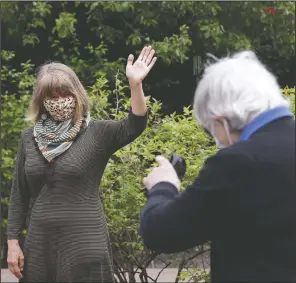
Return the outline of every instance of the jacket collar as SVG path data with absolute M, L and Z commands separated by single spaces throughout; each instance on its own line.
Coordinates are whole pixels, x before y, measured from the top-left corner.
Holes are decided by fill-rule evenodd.
M 291 111 L 288 107 L 282 106 L 281 107 L 277 107 L 266 111 L 257 116 L 256 118 L 249 123 L 243 131 L 240 137 L 240 141 L 245 141 L 249 139 L 253 134 L 261 128 L 273 121 L 284 117 L 293 117 L 293 115 Z

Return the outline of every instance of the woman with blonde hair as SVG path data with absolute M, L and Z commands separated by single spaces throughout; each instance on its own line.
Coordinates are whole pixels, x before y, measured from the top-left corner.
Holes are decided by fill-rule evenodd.
M 129 55 L 126 69 L 131 91 L 131 110 L 127 118 L 119 121 L 96 120 L 92 121 L 89 116 L 89 105 L 86 91 L 73 70 L 62 63 L 50 63 L 42 66 L 39 70 L 29 110 L 29 117 L 36 125 L 23 130 L 16 160 L 15 172 L 10 201 L 8 221 L 8 263 L 10 271 L 23 282 L 113 282 L 112 254 L 106 221 L 98 190 L 103 173 L 110 156 L 117 150 L 133 141 L 144 131 L 147 121 L 147 110 L 142 86 L 142 82 L 156 62 L 155 51 L 150 47 L 144 47 L 135 64 L 133 55 Z M 29 220 L 28 231 L 24 245 L 24 253 L 19 244 L 19 239 L 27 217 Z

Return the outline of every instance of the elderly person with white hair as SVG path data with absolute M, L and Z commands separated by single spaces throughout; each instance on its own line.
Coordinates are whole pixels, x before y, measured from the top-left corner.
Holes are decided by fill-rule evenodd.
M 290 109 L 288 101 L 283 97 L 276 79 L 264 66 L 252 51 L 244 51 L 218 61 L 207 67 L 195 93 L 194 108 L 196 119 L 215 140 L 220 150 L 207 160 L 192 185 L 180 193 L 180 181 L 170 162 L 162 156 L 156 157 L 159 165 L 144 179 L 144 183 L 149 192 L 147 202 L 141 214 L 140 231 L 145 244 L 149 249 L 165 253 L 179 252 L 210 241 L 211 245 L 211 274 L 212 282 L 273 282 L 296 282 L 296 195 L 295 172 L 295 121 Z

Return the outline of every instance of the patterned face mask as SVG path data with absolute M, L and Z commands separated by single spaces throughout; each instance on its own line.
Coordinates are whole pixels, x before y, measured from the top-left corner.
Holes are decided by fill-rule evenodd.
M 73 117 L 75 113 L 76 101 L 74 97 L 73 96 L 69 96 L 65 98 L 51 99 L 45 99 L 44 102 L 44 106 L 49 113 L 52 118 L 57 121 L 64 121 L 69 119 Z

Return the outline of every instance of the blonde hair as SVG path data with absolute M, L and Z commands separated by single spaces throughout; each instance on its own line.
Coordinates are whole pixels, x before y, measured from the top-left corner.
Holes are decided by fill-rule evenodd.
M 69 67 L 61 63 L 57 62 L 51 62 L 43 65 L 38 68 L 36 76 L 36 80 L 28 111 L 27 120 L 31 121 L 35 123 L 40 119 L 42 114 L 46 113 L 46 110 L 43 104 L 44 99 L 50 97 L 54 92 L 61 93 L 66 93 L 74 96 L 76 100 L 76 110 L 74 115 L 73 120 L 76 121 L 84 116 L 89 110 L 89 101 L 85 90 L 82 84 L 73 70 Z

